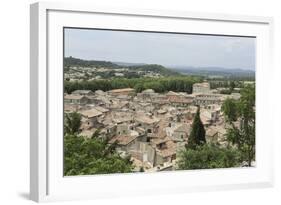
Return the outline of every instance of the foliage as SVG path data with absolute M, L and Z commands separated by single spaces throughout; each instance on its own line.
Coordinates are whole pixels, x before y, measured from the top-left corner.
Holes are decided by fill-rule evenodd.
M 200 107 L 198 107 L 197 112 L 195 116 L 192 124 L 192 128 L 188 141 L 187 147 L 190 148 L 194 148 L 205 143 L 206 143 L 205 135 L 205 131 L 204 126 L 200 118 Z
M 243 88 L 241 92 L 241 99 L 237 102 L 235 106 L 230 107 L 230 105 L 223 104 L 224 109 L 223 110 L 231 126 L 227 131 L 227 138 L 231 143 L 236 145 L 239 150 L 242 154 L 243 160 L 247 161 L 249 167 L 250 166 L 255 157 L 255 99 L 255 86 L 248 86 Z M 230 103 L 234 103 L 234 101 L 229 101 Z M 235 124 L 236 118 L 237 122 Z
M 228 98 L 224 101 L 224 102 L 222 106 L 222 110 L 225 116 L 227 121 L 230 122 L 236 121 L 238 117 L 238 102 L 235 100 Z
M 210 85 L 210 88 L 213 89 L 224 87 L 222 88 L 228 88 L 229 86 L 229 82 L 225 80 L 212 80 L 214 81 L 209 81 Z
M 233 148 L 229 147 L 225 148 L 219 147 L 218 145 L 212 144 L 205 144 L 201 146 L 197 146 L 193 149 L 188 149 L 188 148 L 184 150 L 179 153 L 179 159 L 177 163 L 178 169 L 184 170 L 191 169 L 203 169 L 220 168 L 224 168 L 235 167 L 240 165 L 240 155 L 238 151 Z
M 229 95 L 233 92 L 229 89 L 224 89 L 226 90 L 222 90 L 221 89 L 220 94 Z
M 210 88 L 212 89 L 221 88 L 225 88 L 232 92 L 234 91 L 234 88 L 243 88 L 244 86 L 244 81 L 253 81 L 256 79 L 254 78 L 246 78 L 246 79 L 242 77 L 237 77 L 233 78 L 230 79 L 228 78 L 220 79 L 208 79 L 208 81 L 210 84 Z
M 98 67 L 108 67 L 116 68 L 120 67 L 116 64 L 112 63 L 108 61 L 103 61 L 87 60 L 77 59 L 79 58 L 74 58 L 70 56 L 71 57 L 68 57 L 64 58 L 64 68 L 70 68 L 68 67 L 72 66 L 91 67 L 89 66 Z
M 192 93 L 192 85 L 197 82 L 199 82 L 202 80 L 200 78 L 187 76 L 170 76 L 172 77 L 154 78 L 120 78 L 106 79 L 87 81 L 73 81 L 75 82 L 65 81 L 64 86 L 65 92 L 70 93 L 76 90 L 80 89 L 96 91 L 97 90 L 101 90 L 106 91 L 114 89 L 127 88 L 134 88 L 137 92 L 141 92 L 146 89 L 153 89 L 157 92 L 163 93 L 168 91 L 183 92 Z
M 95 137 L 89 138 L 85 138 L 80 136 L 68 134 L 64 136 L 64 174 L 69 176 L 74 175 L 88 175 L 97 174 L 120 173 L 124 173 L 131 172 L 133 167 L 130 157 L 123 158 L 118 155 L 115 151 L 115 147 L 113 146 L 107 145 L 107 141 Z
M 231 93 L 234 89 L 235 87 L 236 86 L 234 81 L 231 81 L 229 87 L 230 85 L 230 89 L 229 89 Z
M 80 114 L 76 112 L 71 112 L 73 113 L 66 113 L 65 116 L 64 130 L 65 134 L 74 134 L 79 132 L 79 130 L 81 123 L 81 116 Z

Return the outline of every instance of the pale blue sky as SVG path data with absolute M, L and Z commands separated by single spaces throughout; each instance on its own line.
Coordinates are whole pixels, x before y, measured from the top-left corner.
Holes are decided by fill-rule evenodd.
M 239 37 L 214 36 L 202 35 L 178 34 L 159 33 L 139 32 L 117 31 L 86 29 L 73 29 L 67 28 L 65 31 L 65 57 L 70 56 L 83 59 L 92 60 L 100 60 L 136 63 L 159 64 L 166 66 L 174 65 L 179 66 L 210 67 L 239 68 L 244 69 L 255 70 L 255 48 L 256 50 L 255 38 Z

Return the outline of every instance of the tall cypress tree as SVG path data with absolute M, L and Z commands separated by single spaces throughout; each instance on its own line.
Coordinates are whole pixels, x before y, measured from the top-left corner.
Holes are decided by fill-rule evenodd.
M 196 146 L 201 145 L 206 143 L 205 135 L 205 131 L 204 126 L 200 118 L 200 108 L 198 105 L 198 108 L 192 124 L 192 128 L 191 133 L 188 140 L 187 148 L 196 148 Z

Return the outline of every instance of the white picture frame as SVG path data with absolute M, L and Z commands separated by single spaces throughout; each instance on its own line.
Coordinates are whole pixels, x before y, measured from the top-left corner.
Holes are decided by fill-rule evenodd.
M 194 191 L 216 190 L 273 186 L 273 134 L 270 128 L 270 122 L 272 118 L 263 108 L 273 106 L 269 100 L 270 78 L 270 73 L 272 69 L 273 19 L 269 17 L 248 16 L 190 12 L 184 11 L 169 11 L 116 8 L 99 8 L 91 4 L 55 3 L 40 2 L 31 5 L 30 28 L 30 114 L 31 121 L 30 134 L 30 198 L 38 202 L 45 201 L 124 196 L 151 194 L 176 193 Z M 62 70 L 62 31 L 64 26 L 69 27 L 77 27 L 134 30 L 161 31 L 216 34 L 225 35 L 257 36 L 256 82 L 257 118 L 256 134 L 257 138 L 257 166 L 252 168 L 205 170 L 184 171 L 143 174 L 121 174 L 73 177 L 63 177 L 62 168 L 62 128 L 62 105 L 63 101 Z M 269 86 L 261 86 L 264 82 Z M 261 119 L 269 119 L 265 122 Z M 263 139 L 266 134 L 267 140 Z

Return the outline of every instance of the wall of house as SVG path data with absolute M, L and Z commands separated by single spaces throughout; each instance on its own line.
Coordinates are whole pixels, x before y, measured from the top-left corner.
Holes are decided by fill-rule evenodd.
M 183 141 L 186 137 L 187 139 L 187 133 L 179 131 L 174 131 L 173 136 L 172 134 L 173 139 L 179 141 Z
M 121 123 L 123 124 L 118 124 L 116 130 L 116 134 L 119 135 L 124 135 L 128 134 L 128 128 L 129 130 L 128 125 L 127 123 Z

